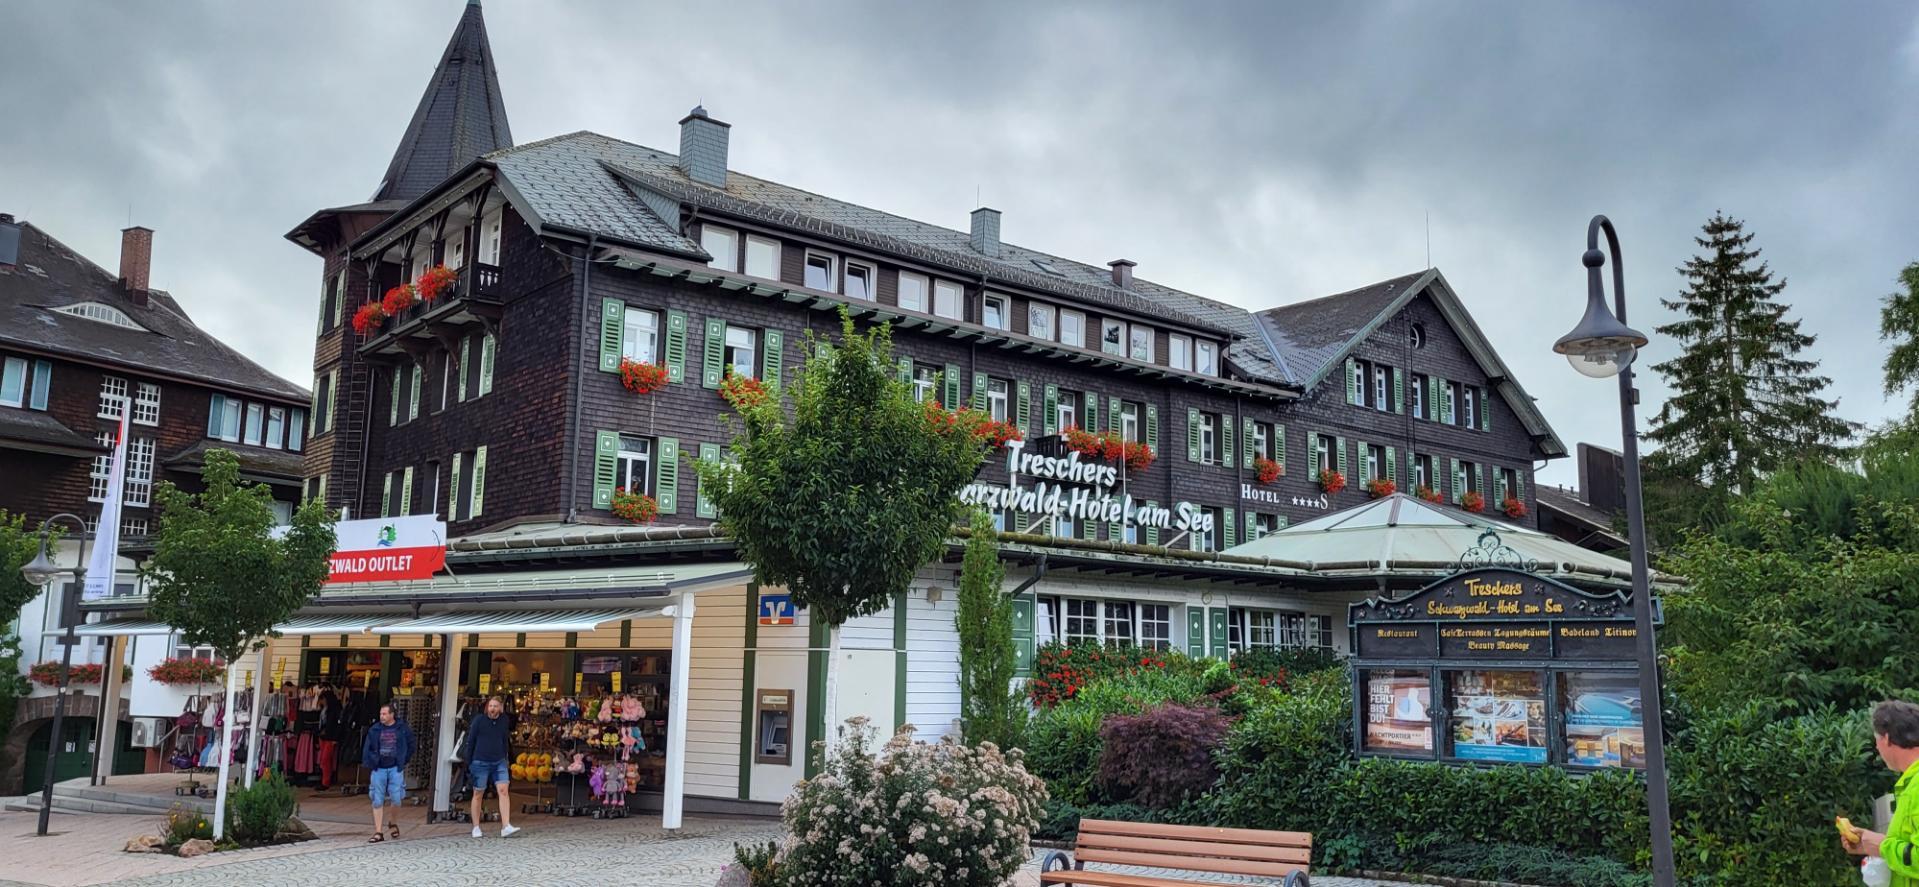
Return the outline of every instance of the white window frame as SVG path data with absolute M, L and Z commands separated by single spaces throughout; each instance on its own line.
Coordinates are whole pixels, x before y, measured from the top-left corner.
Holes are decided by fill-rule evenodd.
M 937 377 L 940 371 L 931 365 L 923 364 L 916 364 L 913 369 L 913 375 L 912 379 L 914 399 L 916 403 L 923 403 L 929 400 L 937 399 L 935 391 L 937 384 Z
M 804 255 L 802 266 L 802 286 L 813 289 L 829 292 L 839 292 L 839 259 L 835 255 L 807 248 Z M 823 287 L 812 280 L 812 273 L 816 261 L 823 261 L 825 265 L 825 279 Z
M 151 503 L 155 462 L 155 451 L 156 443 L 154 437 L 130 437 L 128 441 L 123 489 L 124 495 L 123 504 L 130 507 L 148 507 Z
M 1120 412 L 1120 428 L 1121 436 L 1124 441 L 1136 443 L 1142 441 L 1141 412 L 1140 405 L 1134 402 L 1122 401 Z
M 1220 419 L 1216 413 L 1199 412 L 1200 426 L 1199 431 L 1200 461 L 1205 464 L 1219 464 L 1221 460 L 1221 451 L 1219 447 L 1219 429 Z
M 271 449 L 282 449 L 287 417 L 286 408 L 277 406 L 268 408 L 265 423 L 265 438 L 264 447 Z
M 1461 387 L 1463 405 L 1463 426 L 1475 430 L 1480 426 L 1477 420 L 1477 404 L 1476 387 L 1463 385 Z
M 482 264 L 497 266 L 500 262 L 504 209 L 503 204 L 484 214 L 482 218 L 478 260 Z
M 779 280 L 779 275 L 782 245 L 779 240 L 750 234 L 745 237 L 745 259 L 743 271 L 747 276 L 770 280 Z M 758 267 L 755 261 L 756 247 L 762 247 L 771 251 L 760 253 L 768 259 L 764 267 Z M 756 273 L 760 271 L 767 273 Z
M 1377 444 L 1367 444 L 1363 457 L 1366 461 L 1367 472 L 1366 477 L 1372 479 L 1386 479 L 1384 446 Z
M 1193 366 L 1192 345 L 1191 337 L 1173 332 L 1169 337 L 1168 355 L 1169 366 L 1175 369 L 1186 371 L 1191 371 Z
M 295 407 L 289 414 L 286 449 L 293 452 L 303 452 L 306 416 L 304 410 Z
M 842 293 L 848 297 L 867 301 L 875 301 L 877 297 L 877 268 L 870 263 L 850 260 L 843 262 Z M 866 283 L 864 296 L 853 293 L 851 284 L 854 279 L 854 273 L 856 269 L 864 273 L 864 279 Z
M 1128 355 L 1131 359 L 1147 363 L 1155 363 L 1155 343 L 1156 333 L 1153 328 L 1134 323 L 1128 330 Z
M 904 271 L 898 273 L 898 307 L 926 314 L 931 294 L 931 279 L 925 275 Z
M 416 246 L 408 264 L 409 272 L 408 282 L 417 282 L 428 268 L 432 266 L 433 241 L 422 238 L 423 242 Z
M 259 446 L 263 444 L 264 419 L 264 406 L 259 403 L 250 402 L 246 405 L 242 429 L 243 436 L 242 441 L 245 445 Z M 419 372 L 415 367 L 414 372 Z
M 1163 603 L 1138 602 L 1133 605 L 1137 621 L 1135 642 L 1144 648 L 1159 651 L 1166 651 L 1172 649 L 1173 642 L 1172 631 L 1171 605 Z M 1147 637 L 1149 628 L 1154 629 L 1152 639 Z
M 996 421 L 1004 422 L 1008 420 L 1010 414 L 1009 403 L 1009 392 L 1010 384 L 1005 380 L 988 377 L 987 408 L 989 417 Z
M 160 405 L 162 393 L 159 384 L 144 382 L 140 382 L 135 385 L 135 395 L 133 401 L 133 410 L 130 420 L 133 424 L 155 426 L 159 424 Z
M 659 316 L 656 312 L 627 305 L 623 312 L 621 348 L 623 357 L 640 363 L 659 364 Z
M 1059 341 L 1063 344 L 1078 348 L 1085 348 L 1085 313 L 1075 310 L 1060 308 L 1058 319 Z
M 1126 330 L 1127 324 L 1123 321 L 1112 318 L 1101 318 L 1100 352 L 1117 356 L 1125 356 L 1129 339 Z M 1109 336 L 1109 333 L 1117 334 Z
M 27 401 L 29 385 L 27 375 L 28 363 L 24 358 L 14 357 L 6 357 L 0 367 L 0 406 L 13 407 L 24 407 Z
M 1261 649 L 1271 649 L 1277 646 L 1278 634 L 1276 613 L 1268 610 L 1246 610 L 1246 631 L 1244 636 L 1245 648 L 1250 650 Z
M 705 223 L 701 225 L 701 247 L 712 256 L 707 266 L 727 272 L 738 273 L 740 258 L 740 236 L 738 230 L 710 224 Z
M 1209 552 L 1218 550 L 1217 544 L 1220 538 L 1223 520 L 1223 512 L 1217 507 L 1203 507 L 1201 510 L 1203 514 L 1212 518 L 1212 529 L 1208 531 L 1194 529 L 1189 535 L 1191 550 Z
M 1105 600 L 1102 604 L 1101 634 L 1103 644 L 1138 643 L 1137 604 L 1131 601 Z
M 1429 383 L 1427 375 L 1415 374 L 1411 378 L 1412 387 L 1411 406 L 1411 413 L 1414 418 L 1421 419 L 1427 418 L 1428 410 L 1426 400 Z
M 1195 342 L 1195 359 L 1193 371 L 1204 375 L 1215 376 L 1219 374 L 1218 347 L 1217 343 L 1211 341 L 1199 340 Z
M 962 307 L 964 300 L 964 286 L 959 283 L 935 278 L 932 287 L 933 315 L 956 320 L 962 319 Z
M 649 496 L 653 495 L 653 465 L 654 441 L 650 438 L 625 435 L 620 435 L 620 445 L 616 455 L 615 487 Z M 637 488 L 632 484 L 637 474 L 639 483 Z
M 1432 471 L 1432 457 L 1425 454 L 1414 454 L 1413 459 L 1413 480 L 1416 486 L 1422 486 L 1436 489 L 1433 484 Z
M 1058 313 L 1054 306 L 1038 302 L 1028 302 L 1028 335 L 1035 338 L 1053 342 L 1058 334 L 1057 318 Z
M 96 444 L 105 449 L 104 453 L 95 455 L 92 459 L 89 477 L 90 483 L 88 502 L 104 502 L 110 477 L 113 441 L 113 432 L 101 431 L 96 434 Z
M 981 322 L 983 326 L 1003 331 L 1010 330 L 1010 321 L 1011 299 L 1005 295 L 988 293 L 983 297 Z M 997 319 L 993 316 L 997 311 Z
M 1390 374 L 1390 367 L 1376 364 L 1373 367 L 1373 386 L 1374 400 L 1373 407 L 1380 411 L 1391 412 L 1391 393 L 1389 388 Z
M 1079 427 L 1078 416 L 1081 395 L 1077 392 L 1063 390 L 1058 392 L 1055 404 L 1055 426 L 1062 435 L 1068 427 Z
M 445 240 L 445 260 L 441 263 L 451 270 L 456 271 L 464 267 L 467 228 L 462 226 L 453 230 L 454 234 Z
M 734 374 L 750 378 L 757 378 L 757 363 L 759 352 L 759 330 L 727 324 L 724 329 L 723 340 L 723 372 L 730 371 Z M 743 366 L 733 359 L 740 351 L 745 351 L 746 360 Z M 734 342 L 736 334 L 746 338 L 747 344 L 737 346 Z
M 221 433 L 213 438 L 220 440 L 238 443 L 241 438 L 242 412 L 243 402 L 238 398 L 224 397 L 221 411 Z
M 1447 411 L 1455 417 L 1455 424 L 1458 424 L 1458 419 L 1461 414 L 1459 407 L 1459 393 L 1461 386 L 1456 383 L 1446 383 Z
M 108 375 L 102 377 L 97 416 L 101 418 L 119 419 L 129 399 L 129 385 L 125 378 Z
M 1252 426 L 1252 439 L 1253 455 L 1270 459 L 1274 458 L 1271 448 L 1272 439 L 1271 424 L 1259 421 L 1255 421 Z
M 1065 598 L 1061 610 L 1061 630 L 1058 637 L 1061 642 L 1069 644 L 1079 641 L 1090 641 L 1096 644 L 1103 642 L 1101 606 L 1098 600 L 1078 598 Z M 1081 628 L 1090 625 L 1091 633 L 1074 631 L 1077 622 Z
M 1337 471 L 1338 445 L 1338 439 L 1333 435 L 1320 434 L 1316 443 L 1318 463 L 1313 467 L 1315 472 L 1331 470 Z

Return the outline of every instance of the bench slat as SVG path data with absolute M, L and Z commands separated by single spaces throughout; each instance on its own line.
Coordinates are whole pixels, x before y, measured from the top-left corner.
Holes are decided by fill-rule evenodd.
M 1185 855 L 1098 849 L 1089 848 L 1073 852 L 1075 859 L 1087 863 L 1102 863 L 1205 872 L 1280 877 L 1305 868 L 1303 864 L 1213 858 Z
M 1296 863 L 1310 862 L 1310 848 L 1244 844 L 1233 844 L 1186 839 L 1154 838 L 1082 833 L 1075 844 L 1079 850 L 1117 850 L 1162 853 L 1178 856 L 1191 856 Z
M 1155 838 L 1182 838 L 1224 843 L 1310 848 L 1312 836 L 1307 833 L 1146 823 L 1105 820 L 1082 819 L 1079 824 L 1079 834 L 1100 834 Z
M 1199 882 L 1105 872 L 1063 870 L 1043 873 L 1041 877 L 1041 884 L 1071 884 L 1089 887 L 1191 887 Z

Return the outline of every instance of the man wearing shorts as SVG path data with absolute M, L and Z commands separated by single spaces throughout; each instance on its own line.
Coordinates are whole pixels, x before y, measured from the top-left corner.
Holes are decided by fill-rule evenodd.
M 476 838 L 482 837 L 483 799 L 487 785 L 492 784 L 497 791 L 499 812 L 502 824 L 500 837 L 508 837 L 520 830 L 510 823 L 509 769 L 510 721 L 505 715 L 502 698 L 495 696 L 488 699 L 483 713 L 473 718 L 468 728 L 461 751 L 461 759 L 467 761 L 472 785 L 471 814 L 474 825 L 472 835 Z
M 409 762 L 414 750 L 414 736 L 408 724 L 396 720 L 391 704 L 380 706 L 378 722 L 369 729 L 363 741 L 361 760 L 371 769 L 368 793 L 373 807 L 374 831 L 370 843 L 385 841 L 388 828 L 393 838 L 399 838 L 398 813 L 397 809 L 404 797 L 403 769 Z M 388 805 L 395 807 L 394 821 L 382 825 Z

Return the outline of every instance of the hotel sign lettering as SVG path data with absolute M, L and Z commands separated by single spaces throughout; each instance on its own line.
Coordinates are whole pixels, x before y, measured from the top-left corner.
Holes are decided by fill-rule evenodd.
M 1544 578 L 1513 570 L 1483 569 L 1461 573 L 1400 599 L 1375 599 L 1351 606 L 1349 620 L 1353 627 L 1357 656 L 1368 659 L 1527 659 L 1631 660 L 1638 634 L 1624 593 L 1590 594 Z
M 996 511 L 1009 511 L 1041 516 L 1062 515 L 1073 519 L 1131 526 L 1206 533 L 1214 531 L 1214 517 L 1191 502 L 1177 502 L 1170 507 L 1148 504 L 1112 490 L 1120 480 L 1117 466 L 1082 460 L 1079 452 L 1067 450 L 1063 456 L 1050 456 L 1027 451 L 1025 440 L 1012 440 L 1005 444 L 1009 482 L 1005 485 L 975 482 L 962 489 L 959 497 L 962 502 Z M 1035 482 L 1023 485 L 1021 475 L 1031 477 Z

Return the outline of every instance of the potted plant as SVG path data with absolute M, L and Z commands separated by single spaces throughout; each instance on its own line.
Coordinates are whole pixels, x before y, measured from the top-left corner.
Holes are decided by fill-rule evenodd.
M 188 657 L 167 658 L 148 670 L 149 678 L 158 683 L 173 685 L 199 685 L 216 684 L 224 680 L 225 670 L 223 665 L 208 660 Z
M 615 489 L 612 499 L 611 509 L 615 515 L 632 523 L 639 524 L 651 523 L 660 515 L 657 501 L 653 497 L 622 488 Z
M 1124 445 L 1126 466 L 1130 473 L 1136 474 L 1145 472 L 1155 460 L 1155 453 L 1145 442 L 1128 442 Z
M 669 375 L 668 370 L 664 365 L 645 363 L 622 357 L 620 364 L 620 372 L 623 386 L 637 394 L 646 394 L 664 387 L 668 383 Z
M 1069 426 L 1060 434 L 1066 448 L 1090 459 L 1101 459 L 1103 452 L 1103 443 L 1100 437 L 1077 426 Z
M 741 374 L 729 374 L 722 382 L 719 389 L 721 396 L 737 410 L 744 411 L 765 404 L 769 399 L 769 393 L 765 387 L 758 379 Z
M 1529 513 L 1525 503 L 1518 498 L 1509 496 L 1501 503 L 1502 511 L 1511 519 L 1522 519 Z
M 371 301 L 362 305 L 355 313 L 352 320 L 352 326 L 356 333 L 363 336 L 380 327 L 388 316 L 381 302 Z
M 402 283 L 387 290 L 382 299 L 381 304 L 385 314 L 389 317 L 396 316 L 407 308 L 412 306 L 417 300 L 416 292 L 413 286 L 407 283 Z
M 1126 443 L 1117 431 L 1109 431 L 1100 435 L 1100 441 L 1101 445 L 1100 458 L 1108 462 L 1119 463 L 1125 458 L 1125 451 Z
M 431 302 L 450 287 L 458 278 L 458 272 L 452 270 L 443 265 L 436 265 L 423 272 L 414 285 L 421 300 Z
M 1253 460 L 1253 466 L 1256 473 L 1256 480 L 1263 485 L 1272 485 L 1283 473 L 1283 469 L 1276 461 L 1262 456 L 1256 456 Z
M 1469 490 L 1461 497 L 1461 507 L 1472 513 L 1480 513 L 1484 511 L 1486 503 L 1482 494 L 1477 491 Z
M 1377 499 L 1393 495 L 1396 491 L 1396 484 L 1390 479 L 1376 478 L 1367 482 L 1366 487 L 1371 498 Z
M 1330 468 L 1321 470 L 1319 477 L 1319 483 L 1323 491 L 1329 494 L 1337 494 L 1346 487 L 1346 477 L 1341 473 Z
M 1415 495 L 1420 499 L 1427 502 L 1436 504 L 1442 502 L 1442 496 L 1437 490 L 1429 486 L 1421 484 L 1416 487 Z
M 96 663 L 79 663 L 70 665 L 68 669 L 69 685 L 100 684 L 103 678 L 103 667 Z M 50 660 L 33 665 L 30 669 L 29 677 L 33 682 L 49 687 L 59 686 L 60 662 Z M 123 677 L 130 676 L 130 667 L 123 667 Z
M 984 419 L 972 429 L 974 434 L 993 449 L 1001 449 L 1009 442 L 1015 440 L 1023 440 L 1023 436 L 1016 426 L 1009 422 L 998 420 Z

